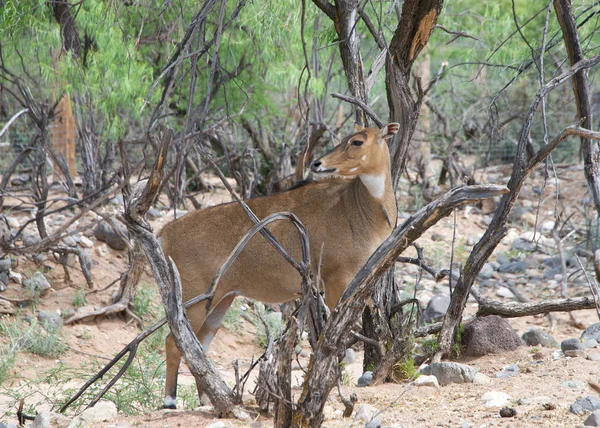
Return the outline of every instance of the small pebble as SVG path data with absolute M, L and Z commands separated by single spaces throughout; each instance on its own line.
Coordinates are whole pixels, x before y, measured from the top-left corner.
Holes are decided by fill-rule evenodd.
M 501 409 L 499 413 L 502 418 L 510 418 L 516 416 L 517 412 L 514 408 L 505 407 Z

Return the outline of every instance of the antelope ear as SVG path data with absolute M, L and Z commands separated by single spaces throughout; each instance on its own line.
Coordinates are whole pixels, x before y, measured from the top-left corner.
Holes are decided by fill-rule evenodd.
M 398 132 L 399 128 L 399 124 L 395 122 L 393 122 L 386 125 L 382 128 L 380 130 L 378 136 L 379 139 L 385 140 L 391 138 Z
M 363 125 L 359 123 L 355 123 L 354 126 L 355 132 L 359 132 L 365 129 L 365 127 Z

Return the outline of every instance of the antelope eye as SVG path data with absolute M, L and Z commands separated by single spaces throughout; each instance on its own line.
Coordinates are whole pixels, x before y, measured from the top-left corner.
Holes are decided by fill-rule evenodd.
M 352 143 L 353 146 L 361 146 L 363 143 L 363 141 L 359 140 L 354 140 Z

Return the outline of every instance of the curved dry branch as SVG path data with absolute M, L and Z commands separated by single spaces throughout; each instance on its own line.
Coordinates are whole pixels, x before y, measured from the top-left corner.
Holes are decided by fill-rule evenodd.
M 547 300 L 535 303 L 504 303 L 479 296 L 479 308 L 475 316 L 497 315 L 506 318 L 543 314 L 547 314 L 553 312 L 568 312 L 585 309 L 592 309 L 596 308 L 595 302 L 594 298 L 585 297 Z
M 385 240 L 359 271 L 344 293 L 320 337 L 318 345 L 312 356 L 299 404 L 299 409 L 294 413 L 293 426 L 320 426 L 322 419 L 322 411 L 328 396 L 336 381 L 336 367 L 338 355 L 352 334 L 352 325 L 363 310 L 377 281 L 396 260 L 399 255 L 429 228 L 442 218 L 450 214 L 452 210 L 460 206 L 507 193 L 509 189 L 504 186 L 489 185 L 485 186 L 469 186 L 453 189 L 440 199 L 425 206 L 393 231 L 390 237 Z

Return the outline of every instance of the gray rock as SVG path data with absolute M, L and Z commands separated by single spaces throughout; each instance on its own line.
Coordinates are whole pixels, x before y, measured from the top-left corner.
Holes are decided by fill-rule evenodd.
M 585 358 L 586 356 L 586 354 L 584 350 L 567 350 L 563 352 L 566 357 L 574 358 L 578 357 Z
M 147 215 L 147 216 L 150 220 L 154 220 L 155 219 L 163 216 L 163 213 L 159 210 L 153 207 L 152 207 L 148 210 Z
M 540 346 L 547 347 L 551 348 L 558 347 L 558 344 L 554 337 L 549 334 L 538 328 L 533 328 L 528 331 L 522 335 L 522 340 L 529 346 Z
M 520 273 L 524 273 L 527 271 L 528 267 L 527 263 L 523 261 L 511 261 L 501 264 L 498 270 L 501 273 L 509 273 L 513 274 Z
M 535 251 L 537 246 L 536 243 L 520 238 L 516 238 L 513 242 L 511 246 L 511 249 L 519 251 L 533 252 Z
M 36 244 L 40 242 L 41 240 L 38 234 L 28 233 L 23 235 L 22 236 L 22 241 L 25 247 L 26 246 L 31 246 Z
M 48 411 L 40 411 L 36 416 L 29 428 L 65 428 L 69 426 L 71 419 L 66 416 L 61 414 Z
M 474 377 L 473 382 L 474 384 L 481 385 L 487 385 L 491 384 L 491 379 L 486 375 L 480 372 L 478 372 Z
M 495 391 L 489 391 L 482 395 L 481 399 L 485 401 L 484 407 L 502 407 L 506 406 L 510 403 L 511 397 L 509 394 L 503 392 Z
M 345 355 L 343 361 L 347 364 L 351 364 L 355 362 L 356 360 L 356 354 L 354 350 L 350 348 L 347 348 L 345 351 Z
M 497 257 L 497 262 L 498 266 L 496 270 L 499 270 L 500 266 L 504 264 L 508 263 L 515 260 L 513 260 L 509 259 L 507 255 L 504 253 L 500 253 Z
M 70 236 L 67 236 L 61 239 L 62 243 L 67 246 L 72 247 L 76 246 L 77 243 L 76 242 L 74 238 Z
M 117 234 L 115 231 L 107 222 L 104 221 L 99 223 L 97 227 L 94 230 L 94 235 L 97 240 L 104 242 L 113 249 L 118 250 L 122 250 L 126 248 L 126 241 L 120 235 L 128 236 L 127 231 L 125 227 L 117 223 L 114 223 L 121 233 L 122 234 Z
M 426 323 L 436 322 L 442 319 L 446 313 L 450 303 L 450 298 L 446 295 L 438 295 L 432 297 L 427 306 L 424 312 L 423 317 L 423 321 Z
M 51 287 L 50 283 L 48 281 L 43 274 L 38 270 L 32 277 L 28 278 L 23 281 L 23 287 L 27 288 L 31 293 L 38 293 L 41 295 L 45 294 Z
M 583 344 L 584 348 L 588 349 L 595 348 L 598 346 L 598 341 L 595 339 L 591 338 L 586 340 L 585 340 Z
M 71 307 L 67 307 L 61 311 L 61 317 L 65 319 L 67 319 L 74 315 L 75 315 L 76 311 L 75 308 Z
M 9 276 L 8 272 L 0 272 L 0 292 L 3 292 L 7 290 L 9 280 Z
M 10 216 L 6 216 L 5 218 L 8 225 L 11 229 L 18 229 L 20 228 L 20 224 L 18 220 L 15 218 Z
M 586 358 L 591 361 L 600 361 L 600 353 L 589 353 Z
M 600 322 L 591 325 L 581 334 L 580 339 L 580 340 L 584 341 L 588 339 L 594 339 L 598 342 L 600 343 Z
M 111 198 L 109 202 L 110 204 L 118 206 L 123 204 L 123 197 L 121 194 L 117 194 L 115 197 Z
M 543 276 L 544 279 L 550 280 L 554 279 L 557 275 L 561 275 L 562 273 L 562 269 L 559 267 L 555 267 L 557 268 L 553 268 L 545 272 Z
M 10 269 L 12 265 L 12 260 L 10 259 L 1 259 L 0 262 L 0 272 L 8 272 Z
M 380 413 L 378 409 L 368 404 L 362 404 L 358 409 L 354 417 L 355 420 L 360 420 L 366 423 L 368 423 L 376 419 L 380 419 L 376 416 Z
M 561 349 L 563 352 L 573 350 L 583 350 L 584 348 L 583 344 L 577 339 L 575 338 L 571 338 L 569 339 L 563 340 L 561 343 Z
M 600 400 L 596 397 L 591 395 L 584 398 L 580 398 L 575 401 L 570 407 L 570 412 L 577 415 L 585 415 L 586 413 L 593 412 L 600 409 Z
M 530 210 L 527 208 L 519 205 L 519 206 L 514 207 L 509 216 L 511 222 L 520 222 L 525 215 L 530 213 Z
M 515 364 L 516 365 L 510 365 L 506 366 L 499 372 L 496 375 L 497 378 L 506 378 L 518 376 L 520 372 L 520 370 L 519 366 Z
M 496 291 L 496 295 L 500 297 L 512 299 L 516 298 L 515 297 L 514 293 L 509 289 L 501 286 Z
M 265 315 L 265 320 L 268 326 L 273 337 L 278 337 L 281 331 L 282 327 L 282 312 L 270 312 Z
M 590 414 L 584 422 L 584 426 L 600 427 L 600 411 L 594 411 L 594 412 Z
M 432 241 L 439 242 L 444 240 L 444 238 L 441 234 L 434 232 L 431 236 Z
M 226 426 L 226 425 L 224 422 L 220 421 L 217 422 L 216 422 L 207 426 L 206 428 L 225 428 Z
M 412 383 L 416 386 L 426 386 L 439 387 L 439 383 L 436 377 L 432 375 L 421 375 Z
M 561 266 L 560 255 L 556 255 L 549 257 L 545 258 L 543 262 L 542 265 L 551 269 L 560 268 Z
M 453 362 L 435 362 L 426 367 L 420 372 L 425 375 L 432 375 L 436 377 L 440 385 L 443 386 L 454 383 L 472 383 L 477 371 L 473 367 Z
M 502 353 L 508 351 L 512 351 L 523 345 L 522 340 L 508 322 L 499 316 L 491 315 L 492 316 L 479 317 L 468 324 L 462 337 L 462 344 L 466 347 L 465 354 L 469 356 L 479 356 Z
M 477 276 L 481 279 L 487 280 L 485 279 L 491 279 L 492 276 L 494 272 L 494 269 L 491 263 L 485 263 Z
M 77 266 L 78 260 L 77 256 L 75 254 L 69 253 L 65 253 L 67 254 L 61 254 L 58 261 L 59 264 L 67 266 L 72 268 L 76 266 Z
M 115 418 L 117 415 L 117 409 L 115 403 L 108 401 L 100 401 L 93 407 L 87 409 L 73 419 L 68 428 L 77 428 L 83 426 L 87 426 L 91 425 L 95 422 L 99 422 Z
M 87 248 L 92 248 L 94 244 L 93 243 L 90 239 L 84 236 L 82 236 L 79 241 L 79 243 L 82 247 Z
M 59 313 L 40 310 L 37 316 L 38 320 L 44 329 L 50 332 L 55 332 L 59 330 L 62 326 L 62 319 Z
M 19 426 L 15 424 L 11 424 L 11 423 L 6 424 L 2 422 L 0 422 L 0 428 L 19 428 Z
M 367 422 L 364 426 L 364 428 L 379 428 L 382 426 L 381 422 L 377 417 L 369 422 Z
M 36 264 L 41 265 L 47 259 L 45 255 L 40 253 L 33 255 L 33 260 Z
M 368 386 L 372 383 L 373 379 L 373 373 L 370 371 L 365 371 L 359 378 L 357 382 L 357 386 L 360 387 L 364 387 Z
M 584 389 L 586 388 L 586 384 L 583 382 L 581 381 L 572 380 L 562 383 L 562 386 L 569 388 L 576 389 Z

